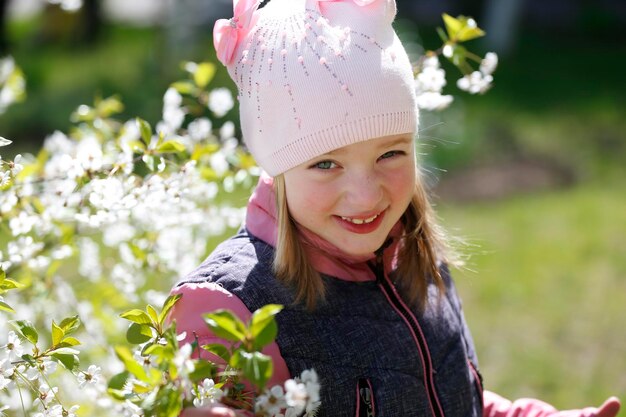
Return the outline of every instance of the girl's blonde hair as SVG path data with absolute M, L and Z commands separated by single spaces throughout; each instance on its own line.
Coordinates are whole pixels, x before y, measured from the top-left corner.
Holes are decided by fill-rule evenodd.
M 402 219 L 404 228 L 398 262 L 396 285 L 406 301 L 421 308 L 425 306 L 429 281 L 433 282 L 442 294 L 446 290 L 439 267 L 442 262 L 449 262 L 450 252 L 445 233 L 436 221 L 435 214 L 424 187 L 421 176 L 418 172 L 414 195 Z M 325 294 L 324 284 L 320 275 L 307 260 L 305 249 L 299 239 L 295 223 L 290 216 L 287 203 L 284 178 L 282 174 L 274 177 L 274 184 L 278 216 L 278 233 L 273 268 L 278 278 L 285 283 L 294 287 L 296 291 L 296 302 L 304 302 L 309 309 L 313 309 L 318 301 L 324 300 Z

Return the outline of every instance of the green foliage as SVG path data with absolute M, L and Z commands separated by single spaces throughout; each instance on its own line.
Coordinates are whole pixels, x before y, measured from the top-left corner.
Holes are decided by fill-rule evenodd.
M 215 335 L 231 342 L 228 346 L 221 344 L 198 346 L 196 342 L 185 347 L 179 345 L 175 322 L 168 325 L 167 318 L 169 313 L 182 296 L 177 295 L 166 298 L 160 312 L 150 305 L 144 310 L 132 309 L 122 313 L 121 317 L 131 322 L 127 335 L 128 344 L 141 345 L 141 357 L 152 365 L 146 367 L 140 363 L 127 346 L 115 346 L 115 353 L 126 369 L 109 380 L 108 391 L 117 400 L 129 400 L 141 407 L 147 415 L 178 415 L 182 408 L 189 405 L 190 399 L 184 397 L 182 387 L 191 384 L 198 384 L 208 378 L 218 381 L 217 387 L 230 386 L 229 398 L 234 401 L 241 401 L 241 379 L 255 385 L 257 393 L 261 393 L 272 374 L 272 362 L 270 357 L 260 352 L 264 347 L 273 342 L 277 331 L 275 317 L 283 308 L 278 305 L 268 305 L 254 312 L 249 323 L 244 323 L 230 311 L 220 310 L 204 315 L 207 326 Z M 215 355 L 225 362 L 220 363 L 190 358 L 191 346 L 195 349 L 200 348 Z

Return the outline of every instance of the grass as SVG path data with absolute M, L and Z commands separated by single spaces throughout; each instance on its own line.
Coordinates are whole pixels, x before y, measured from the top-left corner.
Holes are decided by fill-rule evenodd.
M 449 228 L 475 245 L 464 250 L 472 255 L 467 270 L 456 272 L 457 285 L 465 303 L 465 313 L 474 336 L 487 388 L 511 398 L 528 397 L 542 398 L 562 408 L 572 408 L 598 404 L 610 395 L 626 396 L 626 332 L 626 315 L 623 310 L 626 303 L 626 209 L 626 195 L 616 191 L 624 187 L 619 179 L 607 182 L 585 183 L 570 189 L 544 194 L 521 196 L 497 202 L 472 204 L 461 206 L 440 204 L 440 214 Z

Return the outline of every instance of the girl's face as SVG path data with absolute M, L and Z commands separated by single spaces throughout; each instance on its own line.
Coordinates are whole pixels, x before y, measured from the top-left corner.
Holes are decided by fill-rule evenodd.
M 315 158 L 284 173 L 286 197 L 290 214 L 294 220 L 346 253 L 352 255 L 369 255 L 381 247 L 392 228 L 404 213 L 414 195 L 416 176 L 414 145 L 412 133 L 378 138 L 346 146 Z

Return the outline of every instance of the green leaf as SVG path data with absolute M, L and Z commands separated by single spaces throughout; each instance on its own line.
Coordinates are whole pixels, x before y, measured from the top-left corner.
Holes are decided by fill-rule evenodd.
M 181 94 L 191 94 L 195 92 L 197 88 L 194 84 L 188 81 L 179 81 L 172 84 L 171 83 L 171 87 L 178 91 Z
M 20 320 L 16 321 L 12 321 L 11 323 L 21 335 L 29 341 L 34 345 L 38 342 L 38 333 L 32 323 L 26 320 Z
M 442 15 L 446 28 L 448 35 L 450 39 L 456 39 L 457 34 L 463 26 L 462 22 L 458 19 L 451 16 L 444 12 Z
M 227 347 L 221 344 L 218 343 L 214 344 L 209 344 L 201 346 L 201 348 L 221 358 L 227 363 L 230 361 L 231 355 Z
M 152 136 L 152 129 L 149 123 L 141 118 L 137 118 L 136 120 L 143 140 L 146 145 L 150 144 Z
M 271 377 L 273 371 L 272 362 L 270 357 L 259 352 L 246 352 L 241 350 L 237 350 L 231 359 L 230 365 L 235 368 L 241 369 L 245 378 L 257 387 L 259 391 L 263 390 L 267 382 Z
M 77 350 L 70 347 L 59 347 L 61 348 L 54 349 L 54 353 L 65 354 L 78 355 L 80 352 Z
M 52 340 L 52 346 L 58 346 L 61 341 L 65 335 L 65 334 L 64 330 L 60 327 L 53 321 L 52 322 L 51 328 Z
M 244 342 L 246 335 L 246 329 L 244 323 L 230 311 L 220 309 L 212 313 L 204 314 L 203 317 L 205 322 L 209 328 L 217 337 L 236 342 Z
M 151 326 L 145 324 L 131 323 L 127 331 L 126 336 L 127 341 L 132 344 L 141 344 L 147 342 L 153 338 L 153 335 Z
M 21 359 L 25 361 L 30 365 L 32 366 L 36 366 L 37 364 L 36 360 L 33 355 L 27 354 L 25 354 L 21 356 Z
M 67 370 L 72 371 L 78 368 L 80 362 L 78 356 L 74 354 L 69 354 L 54 352 L 49 355 L 54 358 L 64 366 Z
M 255 311 L 252 316 L 249 327 L 251 335 L 253 339 L 253 345 L 256 350 L 259 350 L 274 341 L 278 331 L 277 325 L 275 321 L 275 316 L 283 309 L 283 305 L 269 304 Z
M 123 363 L 127 371 L 134 375 L 138 379 L 144 382 L 148 382 L 148 377 L 146 373 L 141 364 L 136 361 L 128 348 L 121 346 L 116 346 L 114 349 L 117 356 Z
M 130 374 L 127 370 L 117 374 L 112 377 L 111 378 L 108 383 L 107 387 L 111 389 L 122 390 L 130 376 Z
M 204 89 L 210 82 L 213 78 L 216 72 L 216 67 L 213 63 L 205 62 L 197 65 L 197 68 L 193 75 L 194 81 L 199 88 Z
M 79 327 L 81 323 L 78 315 L 73 316 L 69 317 L 63 319 L 59 325 L 63 330 L 66 336 L 67 335 L 68 335 L 75 332 Z
M 173 140 L 169 140 L 161 144 L 157 147 L 156 151 L 160 153 L 181 153 L 185 151 L 186 147 L 181 143 Z
M 172 295 L 167 298 L 163 304 L 161 314 L 160 312 L 158 321 L 161 326 L 163 325 L 166 318 L 169 313 L 173 307 L 178 301 L 182 296 L 182 294 L 175 294 L 177 295 Z
M 127 141 L 126 146 L 129 148 L 134 152 L 138 152 L 143 153 L 146 149 L 146 145 L 143 141 L 138 140 Z
M 194 360 L 194 370 L 189 374 L 189 378 L 193 381 L 201 381 L 207 378 L 211 378 L 213 377 L 215 367 L 211 362 L 203 360 Z
M 81 343 L 79 340 L 73 337 L 66 337 L 62 339 L 59 346 L 62 347 L 67 347 L 80 345 Z
M 11 313 L 15 313 L 15 310 L 10 306 L 2 301 L 0 301 L 0 311 L 5 311 Z
M 152 323 L 155 327 L 157 326 L 159 322 L 158 318 L 158 314 L 156 310 L 152 305 L 148 304 L 146 307 L 146 310 L 152 322 Z
M 133 309 L 120 314 L 120 317 L 135 323 L 142 324 L 152 324 L 151 320 L 147 313 L 141 310 L 137 309 Z
M 183 403 L 183 393 L 178 389 L 174 389 L 169 386 L 162 386 L 159 390 L 155 405 L 154 414 L 148 412 L 147 415 L 155 415 L 161 417 L 178 417 L 182 411 Z
M 475 39 L 481 37 L 485 35 L 484 31 L 477 27 L 470 27 L 466 26 L 461 29 L 457 35 L 458 42 L 464 42 Z
M 117 97 L 113 96 L 100 101 L 96 103 L 96 107 L 100 117 L 107 118 L 115 114 L 121 113 L 124 109 L 124 105 Z

